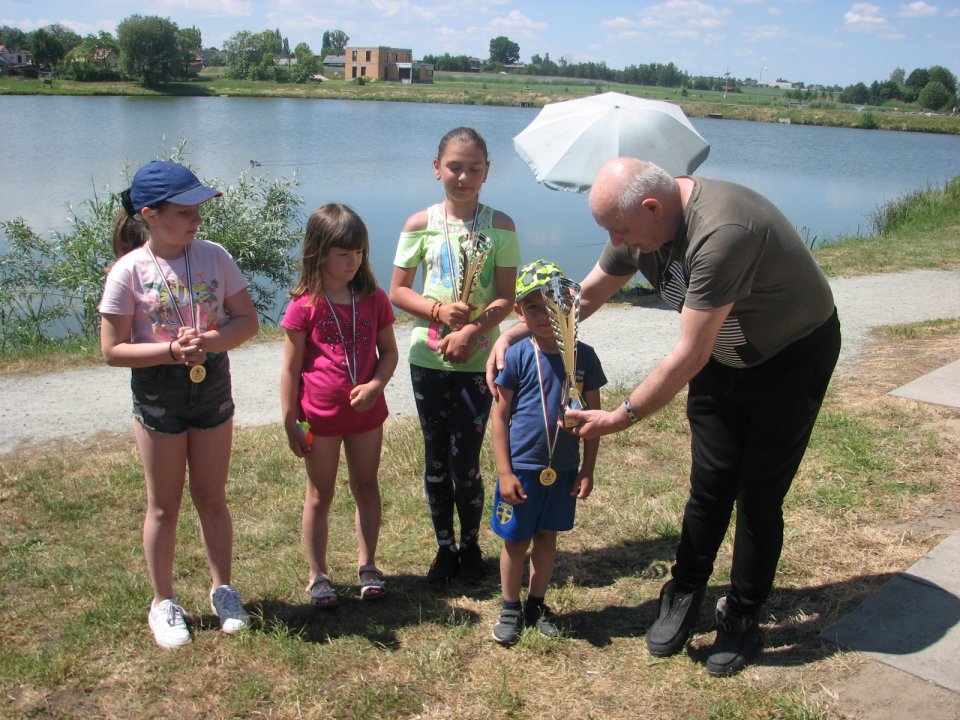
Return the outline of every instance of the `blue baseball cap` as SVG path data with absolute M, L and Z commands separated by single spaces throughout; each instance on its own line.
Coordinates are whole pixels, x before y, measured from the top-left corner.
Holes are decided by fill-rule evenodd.
M 192 206 L 201 204 L 214 197 L 221 196 L 222 192 L 203 185 L 193 172 L 180 164 L 163 161 L 152 161 L 139 169 L 135 175 L 130 190 L 130 197 L 135 211 L 154 206 L 164 201 L 168 201 L 180 205 Z

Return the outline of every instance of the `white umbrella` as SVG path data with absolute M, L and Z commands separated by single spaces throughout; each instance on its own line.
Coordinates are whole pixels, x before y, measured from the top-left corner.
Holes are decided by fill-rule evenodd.
M 613 92 L 583 98 L 546 105 L 531 123 L 514 138 L 515 149 L 534 171 L 537 181 L 553 189 L 581 192 L 589 190 L 601 165 L 612 157 L 629 156 L 655 163 L 673 175 L 690 174 L 706 159 L 710 145 L 695 129 L 679 107 L 668 102 L 644 99 Z

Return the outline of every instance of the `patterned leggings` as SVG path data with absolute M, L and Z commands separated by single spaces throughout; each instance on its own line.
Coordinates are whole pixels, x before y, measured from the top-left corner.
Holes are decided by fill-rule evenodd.
M 484 373 L 437 370 L 411 365 L 412 385 L 424 440 L 424 487 L 438 544 L 442 546 L 454 544 L 454 506 L 459 517 L 461 545 L 477 542 L 484 501 L 484 491 L 479 459 L 492 398 L 486 385 Z

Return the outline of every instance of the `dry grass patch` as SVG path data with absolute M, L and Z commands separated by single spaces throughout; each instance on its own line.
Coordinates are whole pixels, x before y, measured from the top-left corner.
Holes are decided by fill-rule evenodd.
M 207 570 L 193 510 L 184 504 L 175 578 L 182 603 L 201 617 L 193 645 L 173 653 L 154 647 L 144 620 L 150 594 L 140 547 L 143 483 L 136 455 L 127 436 L 70 446 L 70 452 L 0 457 L 0 608 L 7 620 L 0 630 L 0 715 L 13 717 L 536 718 L 561 715 L 589 718 L 825 718 L 842 716 L 826 688 L 858 670 L 864 662 L 819 639 L 819 634 L 893 574 L 911 565 L 958 523 L 960 452 L 956 436 L 937 433 L 937 428 L 960 419 L 958 411 L 891 397 L 884 393 L 957 355 L 957 323 L 888 332 L 853 371 L 836 376 L 800 473 L 785 507 L 787 535 L 780 571 L 764 624 L 767 646 L 756 665 L 723 682 L 708 678 L 701 664 L 714 635 L 710 607 L 725 588 L 731 551 L 729 537 L 718 559 L 702 619 L 688 653 L 661 661 L 648 655 L 644 641 L 678 538 L 689 460 L 682 399 L 628 432 L 603 442 L 596 491 L 579 509 L 577 529 L 563 536 L 549 601 L 559 614 L 564 636 L 551 641 L 528 631 L 512 650 L 495 645 L 489 635 L 499 608 L 496 538 L 483 531 L 490 576 L 483 584 L 434 594 L 423 581 L 434 547 L 421 487 L 419 430 L 414 420 L 395 421 L 387 428 L 383 467 L 384 522 L 379 562 L 388 574 L 389 598 L 369 605 L 358 600 L 352 502 L 344 478 L 332 510 L 331 563 L 342 601 L 339 609 L 319 613 L 303 603 L 306 568 L 298 529 L 305 473 L 278 428 L 239 430 L 229 491 L 236 527 L 235 578 L 258 622 L 255 631 L 230 639 L 219 633 L 206 601 Z M 492 478 L 492 456 L 483 457 L 489 482 Z

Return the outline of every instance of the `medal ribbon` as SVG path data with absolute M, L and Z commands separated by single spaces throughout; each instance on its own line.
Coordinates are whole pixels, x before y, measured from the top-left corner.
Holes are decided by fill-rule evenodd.
M 549 420 L 547 402 L 540 359 L 541 352 L 534 339 L 530 338 L 535 349 L 535 353 L 538 375 L 538 380 L 541 397 L 541 402 L 547 437 L 548 451 L 548 467 L 552 467 L 552 460 L 556 443 L 560 428 L 558 424 L 554 424 L 553 431 L 553 438 L 549 437 L 551 428 Z
M 186 326 L 177 301 L 156 257 L 147 243 L 144 247 L 151 258 L 162 281 L 167 291 L 181 326 Z M 191 314 L 194 328 L 199 333 L 198 317 L 197 307 L 194 303 L 194 298 L 191 269 L 189 258 L 189 246 L 184 246 L 184 258 L 186 269 L 187 283 L 190 300 Z
M 441 209 L 443 216 L 443 227 L 445 243 L 448 251 L 448 255 L 450 258 L 454 297 L 457 302 L 462 299 L 458 297 L 459 289 L 459 284 L 457 276 L 460 271 L 456 258 L 459 256 L 459 252 L 455 258 L 449 237 L 445 205 L 441 203 Z M 481 206 L 478 201 L 470 231 L 471 234 L 475 232 Z
M 347 354 L 347 349 L 343 332 L 335 309 L 325 292 L 324 297 L 327 303 L 336 325 L 341 344 L 344 350 L 344 359 L 348 374 L 354 387 L 358 384 L 358 367 L 356 354 L 357 338 L 356 308 L 354 290 L 350 287 L 350 292 L 352 315 L 353 341 L 352 346 L 352 366 Z

